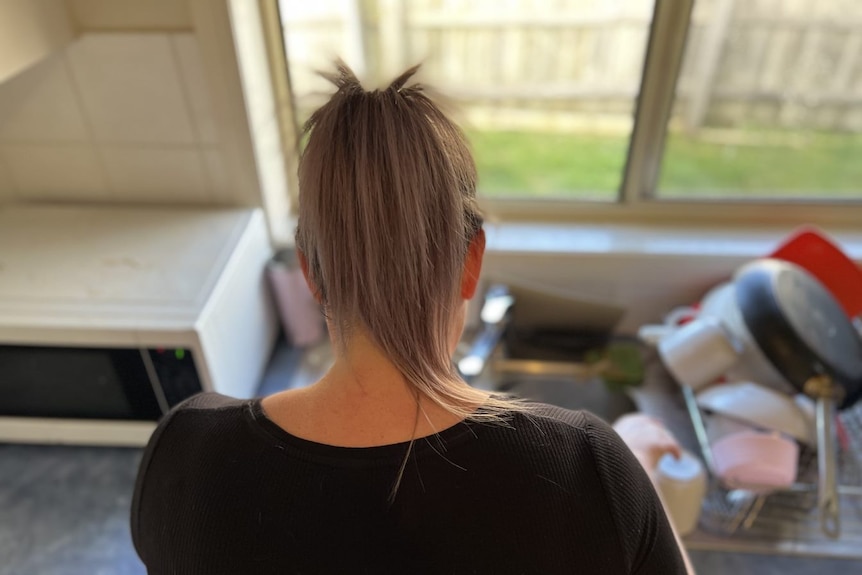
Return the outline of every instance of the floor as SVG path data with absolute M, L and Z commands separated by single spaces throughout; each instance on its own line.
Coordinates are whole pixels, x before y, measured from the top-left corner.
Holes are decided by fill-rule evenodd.
M 143 575 L 145 571 L 135 553 L 129 537 L 128 516 L 132 489 L 140 454 L 138 449 L 0 445 L 0 575 Z M 862 562 L 707 552 L 696 552 L 691 555 L 698 574 L 816 575 L 862 573 Z M 286 382 L 310 378 L 325 365 L 328 359 L 324 351 L 301 356 L 282 344 L 275 352 L 270 368 L 261 385 L 262 394 L 285 387 Z

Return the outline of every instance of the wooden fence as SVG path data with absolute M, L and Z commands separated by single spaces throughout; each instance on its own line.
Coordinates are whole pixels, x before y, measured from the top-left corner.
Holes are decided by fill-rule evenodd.
M 424 61 L 424 75 L 442 91 L 493 123 L 507 114 L 558 125 L 562 118 L 604 118 L 606 125 L 628 128 L 639 85 L 652 11 L 652 0 L 316 0 L 317 14 L 298 9 L 300 0 L 282 0 L 289 59 L 301 107 L 314 106 L 320 98 L 314 94 L 324 88 L 309 72 L 338 53 L 362 73 L 373 78 L 386 78 L 418 61 Z M 704 127 L 807 128 L 862 132 L 862 0 L 697 0 L 678 86 L 672 125 L 694 131 Z M 574 129 L 587 124 L 576 120 L 568 123 Z

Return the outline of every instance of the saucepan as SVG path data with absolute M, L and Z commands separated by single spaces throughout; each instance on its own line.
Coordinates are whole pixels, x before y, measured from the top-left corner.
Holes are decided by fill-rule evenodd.
M 810 273 L 795 264 L 775 259 L 763 259 L 751 263 L 738 270 L 734 280 L 735 300 L 748 332 L 763 354 L 784 378 L 797 389 L 817 400 L 816 419 L 818 447 L 819 490 L 818 504 L 823 532 L 836 539 L 840 533 L 840 523 L 836 471 L 836 451 L 833 426 L 836 406 L 843 409 L 852 405 L 862 394 L 862 340 L 845 311 L 831 292 Z

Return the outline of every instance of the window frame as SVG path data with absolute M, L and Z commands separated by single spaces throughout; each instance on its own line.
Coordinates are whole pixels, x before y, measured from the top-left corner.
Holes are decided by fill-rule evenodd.
M 566 222 L 624 222 L 665 225 L 696 223 L 734 226 L 769 225 L 850 225 L 862 222 L 862 189 L 859 199 L 815 199 L 795 198 L 791 200 L 755 198 L 699 199 L 659 198 L 658 183 L 664 157 L 669 122 L 675 99 L 678 78 L 682 66 L 695 0 L 655 0 L 654 8 L 626 160 L 616 201 L 593 201 L 574 198 L 505 198 L 479 197 L 480 207 L 494 219 L 505 221 Z M 286 161 L 292 176 L 289 188 L 291 206 L 297 206 L 298 194 L 295 170 L 298 164 L 300 129 L 297 124 L 278 0 L 259 0 L 267 21 L 265 32 L 277 97 L 283 139 L 288 157 Z

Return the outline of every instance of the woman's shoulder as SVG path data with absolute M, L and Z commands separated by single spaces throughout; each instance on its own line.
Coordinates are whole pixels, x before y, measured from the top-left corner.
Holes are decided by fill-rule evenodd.
M 139 547 L 139 525 L 142 520 L 142 508 L 146 506 L 145 493 L 154 494 L 156 499 L 164 498 L 165 494 L 176 492 L 176 487 L 195 471 L 211 467 L 210 463 L 224 458 L 224 453 L 231 449 L 232 432 L 243 422 L 243 411 L 250 401 L 231 398 L 215 393 L 201 393 L 190 398 L 173 407 L 159 422 L 142 454 L 132 501 L 132 534 L 135 545 Z
M 573 410 L 546 403 L 531 402 L 525 404 L 526 409 L 520 412 L 524 416 L 544 421 L 552 425 L 562 424 L 562 425 L 574 428 L 582 428 L 592 420 L 596 420 L 600 421 L 602 420 L 590 412 L 585 410 Z
M 174 407 L 162 417 L 144 449 L 139 470 L 139 482 L 154 468 L 176 469 L 193 461 L 200 462 L 213 457 L 219 457 L 232 447 L 246 435 L 236 431 L 245 427 L 245 413 L 253 400 L 241 400 L 210 392 L 204 392 L 187 399 Z M 193 458 L 189 459 L 189 454 L 194 454 Z
M 174 457 L 182 458 L 182 452 L 194 451 L 198 454 L 204 453 L 207 446 L 219 446 L 219 435 L 229 435 L 243 420 L 243 413 L 250 403 L 250 400 L 241 400 L 210 392 L 204 392 L 187 399 L 174 407 L 162 417 L 150 438 L 142 456 L 141 472 L 146 471 L 155 455 L 168 454 Z
M 201 442 L 211 444 L 220 431 L 230 432 L 243 421 L 243 414 L 248 408 L 252 401 L 233 398 L 212 392 L 204 392 L 191 397 L 173 407 L 159 422 L 145 450 L 145 457 L 158 447 L 178 441 L 189 447 Z
M 242 409 L 249 401 L 226 396 L 215 392 L 203 392 L 190 397 L 177 405 L 169 412 L 168 417 L 175 415 L 176 413 L 191 412 L 216 412 L 234 409 Z
M 514 464 L 521 465 L 544 461 L 554 461 L 557 468 L 563 473 L 572 474 L 571 477 L 583 477 L 583 473 L 587 472 L 601 479 L 603 483 L 625 477 L 632 482 L 641 484 L 646 476 L 628 447 L 610 425 L 599 417 L 587 411 L 566 409 L 546 404 L 529 404 L 526 410 L 516 412 L 504 430 L 492 434 L 489 443 L 504 457 L 510 457 Z
M 550 435 L 571 446 L 572 442 L 582 442 L 597 443 L 601 446 L 607 444 L 608 437 L 619 439 L 610 425 L 599 417 L 588 411 L 582 410 L 572 410 L 552 405 L 539 403 L 529 403 L 526 410 L 515 413 L 512 421 L 513 427 L 527 434 L 546 437 Z
M 599 417 L 587 411 L 565 409 L 551 405 L 531 403 L 511 413 L 509 418 L 501 425 L 490 424 L 482 425 L 476 448 L 499 459 L 501 465 L 527 467 L 553 462 L 556 469 L 573 477 L 587 471 L 601 474 L 602 463 L 628 454 L 628 449 L 611 427 Z

